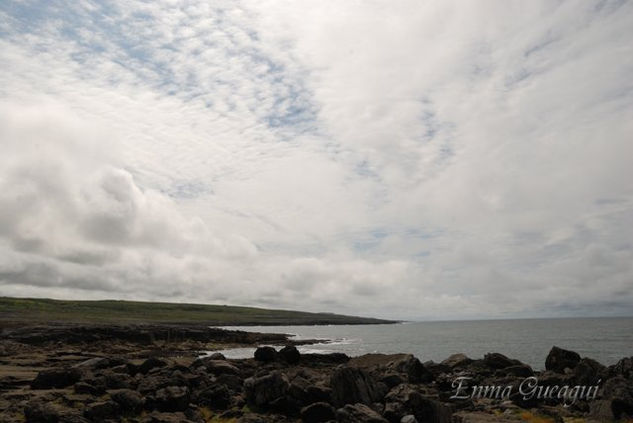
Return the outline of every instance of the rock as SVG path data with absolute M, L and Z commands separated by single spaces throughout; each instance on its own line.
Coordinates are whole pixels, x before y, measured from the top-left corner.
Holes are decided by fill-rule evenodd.
M 450 422 L 453 411 L 452 405 L 446 405 L 436 400 L 423 395 L 412 385 L 403 384 L 391 390 L 385 397 L 385 409 L 383 414 L 390 422 L 397 423 L 404 417 L 408 415 L 413 415 L 417 420 L 425 422 Z
M 164 367 L 168 365 L 167 361 L 159 358 L 154 357 L 150 357 L 143 362 L 138 368 L 138 371 L 143 374 L 148 374 L 152 369 Z
M 593 385 L 597 384 L 599 380 L 605 380 L 608 372 L 605 366 L 590 358 L 582 358 L 573 371 L 573 375 L 574 379 L 578 385 Z
M 350 357 L 343 353 L 311 354 L 301 354 L 302 363 L 313 365 L 316 364 L 341 364 L 346 363 L 350 361 Z
M 148 415 L 144 417 L 139 421 L 142 423 L 197 423 L 197 422 L 190 420 L 185 413 L 181 412 L 168 413 L 166 412 L 153 412 Z
M 465 367 L 474 361 L 462 353 L 456 353 L 458 354 L 453 354 L 446 359 L 441 362 L 441 364 L 452 368 Z
M 631 386 L 628 380 L 621 376 L 617 376 L 606 381 L 603 387 L 602 393 L 603 399 L 610 401 L 610 408 L 614 419 L 621 419 L 625 417 L 633 417 L 633 386 Z
M 36 377 L 31 383 L 31 389 L 40 389 L 63 388 L 73 385 L 80 380 L 82 373 L 78 368 L 59 368 L 57 369 L 53 369 L 40 371 Z
M 155 395 L 153 404 L 158 411 L 169 412 L 182 411 L 186 410 L 190 401 L 190 393 L 188 388 L 183 386 L 171 386 L 157 390 Z
M 511 366 L 522 365 L 521 361 L 511 359 L 502 354 L 498 353 L 489 353 L 484 355 L 484 364 L 493 369 L 504 369 Z
M 301 409 L 300 413 L 303 422 L 308 423 L 318 423 L 331 421 L 336 420 L 336 411 L 329 403 L 323 402 L 316 402 Z
M 369 373 L 361 369 L 350 367 L 338 367 L 332 374 L 330 380 L 330 386 L 332 390 L 332 401 L 334 405 L 340 407 L 346 404 L 351 404 L 358 403 L 369 404 L 381 400 L 384 395 L 387 388 L 383 383 L 379 385 Z
M 534 371 L 529 365 L 523 364 L 513 365 L 502 369 L 498 371 L 501 374 L 506 375 L 510 375 L 520 377 L 529 377 L 534 375 Z
M 404 378 L 398 373 L 394 372 L 388 372 L 381 377 L 380 380 L 382 382 L 390 389 L 405 382 Z
M 633 378 L 633 357 L 627 357 L 629 358 L 624 358 L 620 360 L 614 365 L 609 367 L 609 374 L 613 376 L 620 375 L 628 379 Z
M 418 423 L 418 421 L 415 417 L 414 415 L 407 415 L 403 417 L 402 417 L 400 421 L 400 423 Z
M 273 347 L 267 346 L 263 346 L 265 347 L 260 347 L 255 350 L 254 356 L 255 360 L 262 362 L 271 362 L 276 361 L 277 357 L 277 351 Z
M 210 353 L 209 358 L 212 360 L 226 360 L 226 358 L 222 353 L 216 352 L 211 354 Z
M 27 423 L 57 423 L 59 420 L 59 412 L 53 405 L 49 403 L 45 403 L 38 401 L 31 401 L 25 405 L 24 410 L 25 417 Z
M 545 366 L 546 370 L 550 370 L 559 373 L 564 373 L 566 367 L 572 369 L 580 362 L 580 357 L 578 353 L 571 351 L 567 350 L 554 346 L 550 351 L 546 359 Z
M 300 360 L 300 354 L 298 350 L 295 346 L 286 346 L 278 352 L 279 357 L 283 360 L 289 364 L 297 364 Z
M 138 392 L 128 389 L 121 389 L 109 393 L 113 401 L 117 403 L 123 412 L 137 413 L 141 411 L 143 407 L 144 403 L 144 399 Z
M 128 389 L 132 387 L 133 381 L 129 375 L 120 373 L 116 373 L 109 370 L 105 370 L 102 374 L 106 389 Z
M 94 386 L 88 383 L 83 382 L 79 382 L 74 385 L 74 392 L 78 394 L 86 394 L 94 396 L 98 396 L 104 393 L 106 389 L 101 389 Z
M 225 361 L 221 360 L 208 360 L 206 364 L 207 371 L 215 375 L 227 374 L 234 375 L 238 375 L 242 372 L 235 366 Z
M 253 377 L 249 378 L 244 381 L 244 389 L 246 396 L 247 403 L 260 407 L 269 407 L 279 403 L 286 395 L 289 388 L 289 384 L 286 376 L 276 371 L 261 377 Z
M 89 403 L 84 411 L 84 416 L 90 420 L 99 422 L 108 419 L 114 418 L 118 415 L 120 410 L 118 404 L 113 401 L 102 401 L 98 402 Z
M 231 405 L 231 394 L 226 385 L 217 385 L 217 384 L 209 387 L 196 394 L 195 403 L 199 405 L 209 406 L 211 408 L 217 410 L 226 410 Z
M 391 363 L 389 363 L 387 367 L 391 370 L 404 374 L 410 383 L 428 383 L 433 380 L 433 376 L 417 358 L 410 354 L 408 354 L 403 357 L 396 360 Z
M 339 423 L 388 423 L 388 421 L 366 405 L 358 403 L 359 404 L 348 404 L 336 411 L 336 418 Z

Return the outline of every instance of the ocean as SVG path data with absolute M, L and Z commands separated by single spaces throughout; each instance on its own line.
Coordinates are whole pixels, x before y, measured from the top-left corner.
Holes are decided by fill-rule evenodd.
M 592 358 L 606 365 L 615 364 L 620 358 L 633 356 L 633 317 L 623 318 L 584 318 L 493 320 L 426 322 L 411 322 L 389 325 L 340 325 L 318 326 L 264 326 L 230 327 L 225 329 L 293 334 L 295 339 L 321 339 L 322 343 L 300 346 L 299 351 L 320 353 L 339 352 L 354 356 L 370 353 L 411 353 L 422 361 L 432 360 L 438 362 L 455 353 L 464 353 L 472 358 L 480 358 L 488 352 L 498 352 L 531 365 L 536 370 L 542 370 L 549 351 L 553 345 L 578 352 L 581 356 Z M 254 348 L 240 348 L 221 351 L 229 358 L 244 358 L 253 356 Z

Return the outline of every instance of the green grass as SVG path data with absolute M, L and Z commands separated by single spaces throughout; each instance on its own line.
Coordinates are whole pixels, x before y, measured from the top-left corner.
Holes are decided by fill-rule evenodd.
M 0 297 L 0 320 L 9 321 L 103 323 L 195 323 L 211 325 L 278 325 L 351 324 L 392 323 L 391 321 L 326 313 L 311 313 L 295 311 L 221 305 L 212 305 L 111 300 L 93 301 L 75 301 L 44 299 Z

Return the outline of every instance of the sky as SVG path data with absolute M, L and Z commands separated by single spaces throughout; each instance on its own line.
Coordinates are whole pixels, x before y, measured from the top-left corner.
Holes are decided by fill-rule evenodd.
M 0 13 L 0 295 L 76 299 L 125 299 L 244 305 L 416 320 L 633 315 L 633 1 L 362 1 L 50 0 L 1 0 Z

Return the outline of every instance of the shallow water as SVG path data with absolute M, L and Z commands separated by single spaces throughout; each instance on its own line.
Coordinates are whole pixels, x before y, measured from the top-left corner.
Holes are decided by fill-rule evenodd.
M 589 318 L 501 320 L 435 322 L 417 322 L 389 325 L 293 326 L 255 326 L 226 328 L 249 331 L 295 334 L 295 339 L 323 339 L 324 343 L 298 347 L 301 352 L 342 352 L 352 356 L 375 352 L 384 353 L 412 353 L 422 361 L 440 361 L 454 353 L 462 352 L 473 358 L 478 358 L 489 352 L 499 352 L 522 361 L 537 369 L 542 369 L 548 352 L 553 345 L 576 351 L 582 356 L 590 357 L 606 365 L 613 364 L 623 357 L 633 355 L 633 317 L 627 318 Z M 229 358 L 244 358 L 253 356 L 254 348 L 241 348 L 221 351 Z

